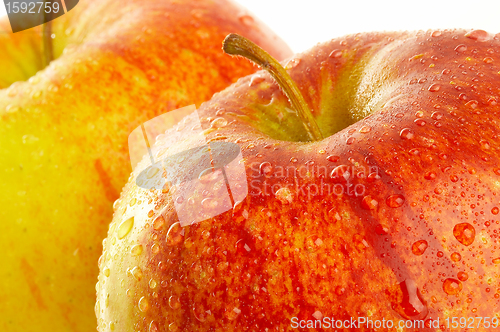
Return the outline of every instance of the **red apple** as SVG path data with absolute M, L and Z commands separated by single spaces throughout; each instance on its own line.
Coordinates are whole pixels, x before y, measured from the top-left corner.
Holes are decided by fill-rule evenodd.
M 209 192 L 181 198 L 175 188 L 148 191 L 137 186 L 134 180 L 142 169 L 135 170 L 120 197 L 100 262 L 96 312 L 101 332 L 113 330 L 127 331 L 287 331 L 297 327 L 304 331 L 319 331 L 331 324 L 355 331 L 395 330 L 402 325 L 425 324 L 431 330 L 464 330 L 472 320 L 476 331 L 486 331 L 500 324 L 500 242 L 499 238 L 500 140 L 500 37 L 481 31 L 446 30 L 442 31 L 355 34 L 321 44 L 285 63 L 290 77 L 248 44 L 232 41 L 233 54 L 245 54 L 273 73 L 280 85 L 264 71 L 239 80 L 197 110 L 209 141 L 233 142 L 241 147 L 249 192 L 245 199 L 226 212 L 209 219 L 182 227 L 175 212 L 204 197 L 220 199 Z M 195 159 L 178 160 L 178 168 L 194 169 Z M 319 129 L 307 123 L 309 109 Z M 159 141 L 154 151 L 168 148 Z
M 45 69 L 42 48 L 41 27 L 12 34 L 6 16 L 0 20 L 0 180 L 0 218 L 2 225 L 0 232 L 0 331 L 42 331 L 61 332 L 94 330 L 97 324 L 93 310 L 95 302 L 95 284 L 98 273 L 97 262 L 113 211 L 112 207 L 130 173 L 127 139 L 132 129 L 149 118 L 186 105 L 201 103 L 242 76 L 252 73 L 257 69 L 247 61 L 230 59 L 220 50 L 220 41 L 230 32 L 236 30 L 252 38 L 281 58 L 291 54 L 288 48 L 261 23 L 233 2 L 224 0 L 200 0 L 178 1 L 156 0 L 82 0 L 72 11 L 52 22 L 54 60 Z

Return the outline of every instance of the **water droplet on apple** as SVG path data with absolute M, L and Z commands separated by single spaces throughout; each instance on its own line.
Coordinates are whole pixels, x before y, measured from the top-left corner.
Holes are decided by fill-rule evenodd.
M 485 57 L 483 60 L 484 63 L 489 64 L 493 62 L 494 61 L 493 58 L 489 57 Z
M 442 32 L 438 30 L 435 31 L 434 30 L 431 34 L 431 37 L 437 37 L 441 36 Z
M 15 106 L 15 105 L 10 104 L 8 105 L 7 105 L 5 109 L 7 113 L 14 113 L 19 111 L 20 109 L 20 107 L 19 106 Z
M 487 41 L 490 39 L 489 33 L 483 30 L 474 30 L 465 34 L 465 37 L 482 42 Z
M 166 240 L 167 246 L 174 246 L 179 244 L 183 241 L 184 237 L 184 230 L 181 226 L 179 222 L 175 222 L 177 223 L 172 224 L 169 229 L 166 236 Z
M 153 255 L 154 255 L 158 254 L 160 250 L 160 245 L 159 247 L 158 243 L 154 243 L 151 247 L 151 251 Z
M 275 196 L 282 204 L 291 204 L 293 201 L 293 195 L 290 190 L 289 188 L 283 187 L 285 188 L 281 188 L 276 191 Z
M 138 303 L 139 310 L 142 312 L 146 312 L 149 308 L 149 304 L 146 298 L 145 297 L 141 297 Z
M 131 249 L 131 255 L 134 256 L 138 256 L 142 254 L 143 250 L 143 246 L 139 244 L 138 245 L 134 245 Z
M 181 306 L 181 304 L 178 297 L 176 296 L 170 296 L 169 301 L 169 303 L 168 301 L 170 307 L 175 310 L 180 308 Z
M 202 207 L 206 210 L 212 210 L 217 208 L 218 204 L 217 200 L 216 200 L 212 198 L 206 198 L 201 201 L 201 203 Z
M 168 331 L 171 332 L 178 332 L 179 330 L 178 325 L 177 327 L 176 323 L 170 323 L 168 326 Z
M 258 84 L 264 81 L 265 79 L 264 77 L 257 75 L 252 75 L 251 80 L 250 78 L 249 86 L 253 86 Z
M 291 69 L 297 67 L 301 61 L 302 60 L 298 58 L 294 58 L 290 60 L 289 61 L 286 65 L 285 68 L 287 69 Z
M 217 118 L 211 121 L 211 127 L 214 128 L 221 128 L 225 127 L 228 123 L 228 121 L 224 118 Z
M 424 178 L 427 180 L 434 180 L 437 176 L 435 172 L 429 171 L 424 174 Z
M 436 92 L 440 90 L 441 86 L 438 84 L 433 84 L 429 86 L 428 91 L 432 92 Z
M 493 215 L 497 215 L 499 213 L 500 209 L 497 207 L 493 207 L 495 208 L 492 208 L 491 212 Z
M 335 288 L 335 292 L 338 296 L 342 296 L 345 292 L 345 288 L 341 287 L 342 286 L 338 286 Z
M 458 241 L 462 244 L 466 246 L 468 246 L 472 244 L 475 238 L 475 229 L 471 224 L 467 223 L 462 223 L 455 225 L 455 226 L 453 230 L 453 234 Z
M 467 50 L 467 46 L 463 44 L 458 44 L 460 45 L 456 46 L 454 50 L 460 53 L 462 53 L 466 51 Z
M 293 156 L 290 160 L 291 163 L 297 163 L 298 159 L 294 157 Z
M 122 222 L 118 227 L 117 231 L 117 235 L 118 239 L 122 239 L 129 234 L 129 233 L 132 229 L 134 224 L 134 217 L 132 217 Z
M 492 263 L 495 264 L 500 264 L 500 257 L 492 259 Z
M 371 131 L 371 127 L 365 126 L 364 126 L 360 128 L 359 131 L 361 133 L 367 133 Z
M 349 166 L 345 165 L 339 165 L 333 169 L 330 175 L 330 178 L 335 182 L 345 183 L 346 182 L 350 179 L 352 175 Z
M 369 194 L 362 199 L 361 205 L 363 209 L 368 210 L 373 210 L 377 208 L 378 206 L 378 201 L 373 198 Z
M 412 253 L 418 256 L 423 255 L 426 250 L 428 247 L 428 242 L 425 240 L 419 240 L 412 244 Z
M 254 18 L 248 14 L 242 14 L 244 15 L 240 15 L 238 18 L 240 22 L 247 26 L 252 26 L 254 23 Z
M 153 227 L 155 230 L 159 230 L 162 229 L 162 228 L 165 223 L 165 221 L 162 215 L 160 215 L 155 219 L 153 223 Z
M 457 252 L 453 252 L 455 253 L 452 253 L 450 257 L 452 261 L 457 262 L 461 260 L 461 255 Z
M 241 312 L 241 311 L 239 308 L 230 306 L 227 306 L 225 314 L 226 318 L 231 321 L 235 320 Z
M 270 162 L 264 162 L 260 164 L 260 171 L 262 175 L 269 176 L 273 172 L 273 168 Z
M 462 283 L 458 280 L 451 278 L 447 278 L 443 283 L 443 289 L 447 295 L 455 295 L 459 293 L 462 289 Z
M 393 194 L 395 195 L 391 195 L 386 198 L 386 203 L 389 207 L 393 208 L 397 208 L 402 206 L 404 204 L 405 200 L 404 196 L 399 194 Z
M 355 142 L 355 138 L 354 137 L 350 137 L 346 140 L 346 144 L 349 145 L 353 144 Z
M 159 330 L 157 323 L 154 321 L 152 321 L 149 326 L 149 328 L 148 332 L 158 332 Z
M 130 270 L 131 275 L 138 281 L 140 281 L 142 279 L 143 275 L 142 271 L 140 267 L 137 266 Z
M 338 58 L 342 56 L 342 50 L 341 50 L 336 49 L 332 51 L 329 55 L 330 58 Z
M 426 317 L 428 313 L 428 309 L 424 301 L 415 281 L 411 279 L 407 279 L 400 283 L 400 288 L 403 294 L 403 297 L 401 301 L 401 306 L 405 314 L 411 318 L 409 319 L 422 319 Z
M 453 182 L 457 182 L 459 180 L 458 176 L 454 175 L 450 175 L 450 180 Z
M 105 268 L 103 271 L 103 274 L 107 277 L 111 276 L 110 275 L 110 270 L 109 268 Z
M 484 140 L 481 140 L 480 142 L 481 148 L 485 150 L 489 150 L 490 149 L 490 145 L 488 141 Z
M 461 271 L 457 273 L 457 276 L 460 281 L 464 281 L 468 280 L 468 276 L 469 277 L 467 273 L 462 271 Z
M 331 155 L 326 158 L 326 159 L 331 162 L 337 162 L 341 159 L 340 158 L 339 156 Z
M 158 284 L 156 280 L 152 279 L 151 278 L 149 282 L 149 286 L 151 289 L 155 289 L 156 288 Z
M 421 127 L 425 126 L 426 125 L 426 121 L 421 119 L 417 119 L 413 122 L 417 125 Z
M 433 112 L 431 116 L 432 119 L 436 120 L 440 120 L 443 116 L 444 115 L 440 112 L 436 111 L 437 112 Z
M 413 132 L 408 128 L 403 128 L 405 129 L 401 130 L 400 135 L 401 139 L 408 140 L 412 139 L 414 136 Z

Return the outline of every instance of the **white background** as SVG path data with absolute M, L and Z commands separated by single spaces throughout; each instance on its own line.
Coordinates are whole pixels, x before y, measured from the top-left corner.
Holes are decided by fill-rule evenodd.
M 483 29 L 493 33 L 500 32 L 500 0 L 368 0 L 235 0 L 263 21 L 285 40 L 295 52 L 303 51 L 313 46 L 317 43 L 346 34 L 366 31 L 431 29 L 432 28 L 470 28 Z M 5 15 L 5 8 L 0 0 L 0 15 Z

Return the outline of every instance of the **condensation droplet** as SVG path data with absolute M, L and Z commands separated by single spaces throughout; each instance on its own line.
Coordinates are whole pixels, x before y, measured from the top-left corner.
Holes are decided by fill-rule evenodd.
M 134 224 L 134 217 L 132 217 L 122 222 L 118 227 L 117 231 L 117 235 L 118 239 L 122 239 L 129 234 L 129 233 L 132 229 Z
M 396 208 L 400 207 L 404 204 L 405 200 L 404 196 L 399 194 L 395 194 L 387 197 L 386 202 L 387 205 L 392 208 Z
M 465 37 L 482 42 L 487 41 L 490 39 L 489 33 L 483 30 L 474 30 L 465 34 Z
M 136 245 L 134 245 L 131 249 L 131 255 L 134 256 L 138 256 L 142 254 L 143 250 L 143 246 L 140 244 Z
M 211 121 L 211 127 L 214 128 L 220 128 L 225 127 L 228 123 L 228 121 L 224 118 L 217 118 Z
M 462 244 L 466 246 L 468 246 L 472 244 L 475 238 L 475 229 L 471 224 L 467 223 L 462 223 L 455 225 L 455 226 L 453 230 L 453 234 L 458 241 Z
M 253 17 L 247 14 L 242 14 L 244 15 L 240 15 L 238 18 L 240 22 L 247 26 L 249 26 L 253 25 L 254 21 Z
M 461 53 L 465 52 L 467 50 L 467 46 L 463 44 L 459 44 L 461 45 L 456 46 L 454 50 Z
M 142 312 L 146 312 L 149 308 L 149 304 L 146 298 L 145 297 L 141 297 L 138 303 L 139 310 Z
M 149 282 L 149 286 L 151 289 L 155 289 L 156 288 L 158 284 L 156 280 L 152 279 Z
M 341 159 L 340 158 L 339 156 L 331 155 L 326 158 L 326 159 L 331 162 L 337 162 Z
M 412 253 L 418 256 L 423 255 L 426 250 L 428 247 L 428 242 L 425 240 L 420 240 L 413 243 L 412 248 Z
M 458 280 L 450 278 L 447 278 L 443 283 L 443 289 L 447 295 L 455 295 L 459 293 L 462 289 L 462 283 Z
M 297 67 L 301 61 L 302 60 L 298 58 L 294 58 L 292 59 L 287 63 L 285 68 L 287 69 L 291 69 Z
M 175 222 L 177 223 L 172 224 L 169 229 L 167 233 L 166 238 L 167 246 L 174 246 L 179 244 L 183 241 L 184 237 L 184 231 L 181 226 L 179 222 Z
M 341 50 L 336 49 L 332 51 L 329 55 L 330 58 L 338 58 L 342 56 L 342 50 Z
M 400 134 L 400 138 L 405 140 L 409 140 L 413 138 L 414 136 L 413 132 L 408 128 L 405 128 L 401 130 Z
M 174 296 L 170 296 L 169 301 L 169 303 L 168 301 L 170 307 L 175 310 L 175 309 L 179 309 L 181 306 L 181 304 L 178 297 Z
M 378 201 L 373 198 L 369 194 L 362 199 L 361 205 L 363 209 L 368 210 L 372 210 L 376 209 L 378 205 Z
M 364 126 L 360 128 L 359 131 L 361 133 L 367 133 L 371 131 L 371 127 L 365 126 Z
M 460 281 L 466 281 L 468 278 L 468 274 L 465 272 L 461 271 L 457 273 L 457 276 Z
M 268 176 L 273 172 L 273 168 L 271 164 L 272 163 L 267 162 L 264 162 L 260 164 L 260 170 L 261 174 L 266 175 L 264 176 Z
M 130 270 L 131 275 L 138 281 L 140 281 L 142 279 L 143 275 L 142 270 L 141 271 L 140 267 L 137 266 Z
M 428 91 L 432 92 L 436 92 L 440 90 L 441 86 L 438 84 L 433 84 L 429 86 Z
M 290 190 L 289 188 L 283 187 L 285 188 L 281 188 L 276 191 L 275 196 L 282 204 L 291 204 L 293 201 L 293 195 Z
M 450 257 L 452 261 L 457 262 L 461 260 L 461 255 L 457 252 L 453 252 L 455 253 L 452 253 Z
M 495 208 L 492 208 L 491 212 L 493 215 L 497 215 L 499 212 L 500 211 L 498 207 L 493 207 Z

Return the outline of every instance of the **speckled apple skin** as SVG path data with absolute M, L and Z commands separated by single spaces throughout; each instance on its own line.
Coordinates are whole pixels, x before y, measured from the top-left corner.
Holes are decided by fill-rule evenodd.
M 0 219 L 2 223 L 0 233 L 0 331 L 20 331 L 84 332 L 95 330 L 95 285 L 98 273 L 97 263 L 113 212 L 112 207 L 131 172 L 127 142 L 130 132 L 145 121 L 173 109 L 203 102 L 241 77 L 256 71 L 256 67 L 242 59 L 229 59 L 221 50 L 222 39 L 235 30 L 256 40 L 281 59 L 292 54 L 289 48 L 266 27 L 233 2 L 221 0 L 173 1 L 160 0 L 81 0 L 73 10 L 53 22 L 55 60 L 43 70 L 40 27 L 12 34 L 6 16 L 0 20 Z
M 136 186 L 133 173 L 118 202 L 100 261 L 97 312 L 99 331 L 291 331 L 293 317 L 306 321 L 328 317 L 345 320 L 367 316 L 374 321 L 391 320 L 396 328 L 399 321 L 440 319 L 441 328 L 448 331 L 446 319 L 464 318 L 500 316 L 499 184 L 500 114 L 500 37 L 480 31 L 447 30 L 439 31 L 355 34 L 324 43 L 294 57 L 286 66 L 309 104 L 325 138 L 316 142 L 305 142 L 307 136 L 284 95 L 265 71 L 243 78 L 200 107 L 199 112 L 208 139 L 239 143 L 243 155 L 249 189 L 248 197 L 233 209 L 217 217 L 180 228 L 172 202 L 178 198 L 175 188 L 147 191 Z M 125 237 L 118 239 L 116 233 L 123 221 L 133 217 L 135 225 Z M 217 118 L 224 118 L 228 124 L 222 127 L 209 125 Z M 366 325 L 353 330 L 374 330 Z M 189 160 L 179 164 L 189 170 Z M 428 326 L 418 331 L 438 331 Z M 298 331 L 322 331 L 318 327 Z M 476 331 L 488 331 L 483 324 Z M 154 149 L 166 149 L 160 143 Z

